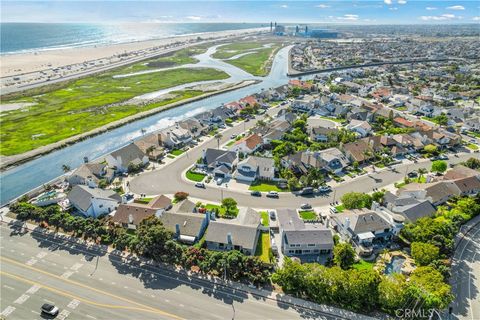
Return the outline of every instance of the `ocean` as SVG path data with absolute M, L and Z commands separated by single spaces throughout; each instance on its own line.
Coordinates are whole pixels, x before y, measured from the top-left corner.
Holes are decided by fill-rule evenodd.
M 209 32 L 265 27 L 267 24 L 253 23 L 130 23 L 108 24 L 64 23 L 0 23 L 0 35 L 1 39 L 0 54 L 7 54 L 64 48 L 120 43 L 166 38 L 181 35 L 198 34 Z

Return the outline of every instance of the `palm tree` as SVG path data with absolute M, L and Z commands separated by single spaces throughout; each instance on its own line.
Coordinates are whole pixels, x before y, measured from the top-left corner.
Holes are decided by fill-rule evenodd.
M 224 136 L 220 133 L 216 133 L 218 134 L 215 134 L 215 138 L 217 139 L 217 149 L 219 149 L 219 147 L 220 139 Z
M 418 177 L 419 182 L 424 175 L 425 173 L 426 175 L 427 171 L 425 168 L 419 168 L 418 171 L 419 176 Z
M 63 172 L 66 173 L 70 171 L 71 169 L 71 167 L 66 164 L 63 164 L 62 167 Z

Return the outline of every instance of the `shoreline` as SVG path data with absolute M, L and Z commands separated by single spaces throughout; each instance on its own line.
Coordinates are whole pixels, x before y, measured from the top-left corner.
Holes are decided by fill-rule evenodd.
M 159 56 L 191 46 L 206 44 L 217 41 L 223 41 L 240 37 L 253 36 L 264 32 L 265 28 L 256 28 L 252 29 L 245 29 L 213 32 L 191 35 L 184 35 L 159 39 L 121 43 L 61 49 L 55 49 L 44 51 L 13 54 L 0 56 L 0 85 L 3 95 L 15 92 L 20 92 L 35 87 L 76 78 L 122 66 Z
M 32 150 L 26 152 L 21 154 L 9 156 L 1 156 L 0 161 L 0 171 L 5 171 L 44 155 L 48 154 L 54 151 L 68 146 L 105 132 L 112 129 L 120 127 L 124 125 L 155 114 L 174 108 L 193 102 L 205 99 L 209 97 L 246 87 L 260 82 L 257 80 L 245 80 L 227 88 L 220 90 L 205 93 L 198 96 L 187 99 L 162 106 L 146 111 L 118 120 L 78 135 Z

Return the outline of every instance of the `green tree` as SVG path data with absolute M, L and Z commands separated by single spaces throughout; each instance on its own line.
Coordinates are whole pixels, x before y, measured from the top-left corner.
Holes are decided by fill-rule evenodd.
M 397 309 L 401 308 L 406 305 L 408 301 L 406 291 L 408 285 L 405 276 L 402 274 L 394 273 L 390 276 L 383 276 L 381 281 L 378 287 L 378 301 L 380 306 L 383 311 L 390 313 L 394 313 Z
M 441 113 L 441 114 L 433 118 L 432 121 L 440 125 L 447 125 L 448 123 L 448 117 L 443 113 Z
M 232 214 L 236 213 L 237 209 L 237 202 L 232 198 L 224 198 L 222 201 L 222 207 L 226 208 L 225 209 L 228 214 Z
M 338 243 L 334 248 L 333 256 L 334 256 L 333 260 L 335 264 L 345 270 L 345 269 L 349 269 L 354 264 L 356 255 L 354 250 L 352 246 L 348 243 Z
M 421 266 L 426 266 L 439 258 L 439 248 L 429 243 L 417 242 L 413 242 L 411 245 L 411 254 L 417 264 Z
M 341 198 L 341 200 L 346 209 L 351 209 L 370 208 L 372 204 L 372 200 L 373 200 L 371 196 L 367 194 L 358 192 L 352 192 L 344 194 Z
M 164 246 L 166 242 L 172 238 L 172 233 L 166 230 L 163 225 L 161 221 L 155 216 L 151 216 L 141 221 L 137 229 L 138 244 L 134 251 L 138 252 L 138 253 L 157 260 L 161 260 L 161 256 L 164 252 Z
M 63 164 L 62 167 L 63 172 L 66 173 L 70 171 L 71 169 L 72 168 L 68 165 L 66 164 Z
M 428 266 L 426 267 L 419 267 L 413 271 L 410 277 L 409 286 L 407 290 L 407 293 L 410 297 L 419 302 L 417 305 L 421 305 L 423 310 L 436 309 L 441 310 L 446 308 L 453 299 L 450 286 L 444 282 L 444 279 L 441 273 L 433 268 Z
M 431 155 L 432 154 L 436 154 L 438 150 L 438 149 L 435 145 L 429 144 L 425 146 L 423 150 L 426 153 Z
M 480 167 L 480 159 L 474 158 L 470 158 L 462 164 L 465 166 L 472 169 L 479 169 Z
M 433 172 L 442 173 L 446 171 L 448 166 L 446 161 L 441 160 L 437 160 L 432 162 L 431 171 Z

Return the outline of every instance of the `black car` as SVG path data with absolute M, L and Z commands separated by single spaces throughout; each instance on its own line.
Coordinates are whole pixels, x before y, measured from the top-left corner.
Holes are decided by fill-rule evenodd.
M 408 173 L 408 177 L 410 178 L 414 178 L 418 176 L 418 173 L 416 171 L 412 171 Z
M 47 304 L 43 304 L 41 308 L 42 313 L 50 315 L 55 316 L 58 314 L 59 310 L 59 308 L 51 304 L 45 303 Z
M 261 192 L 259 191 L 253 191 L 249 194 L 251 194 L 251 196 L 261 197 Z
M 302 195 L 310 195 L 314 193 L 314 189 L 311 187 L 305 187 L 307 188 L 303 188 L 300 193 Z

